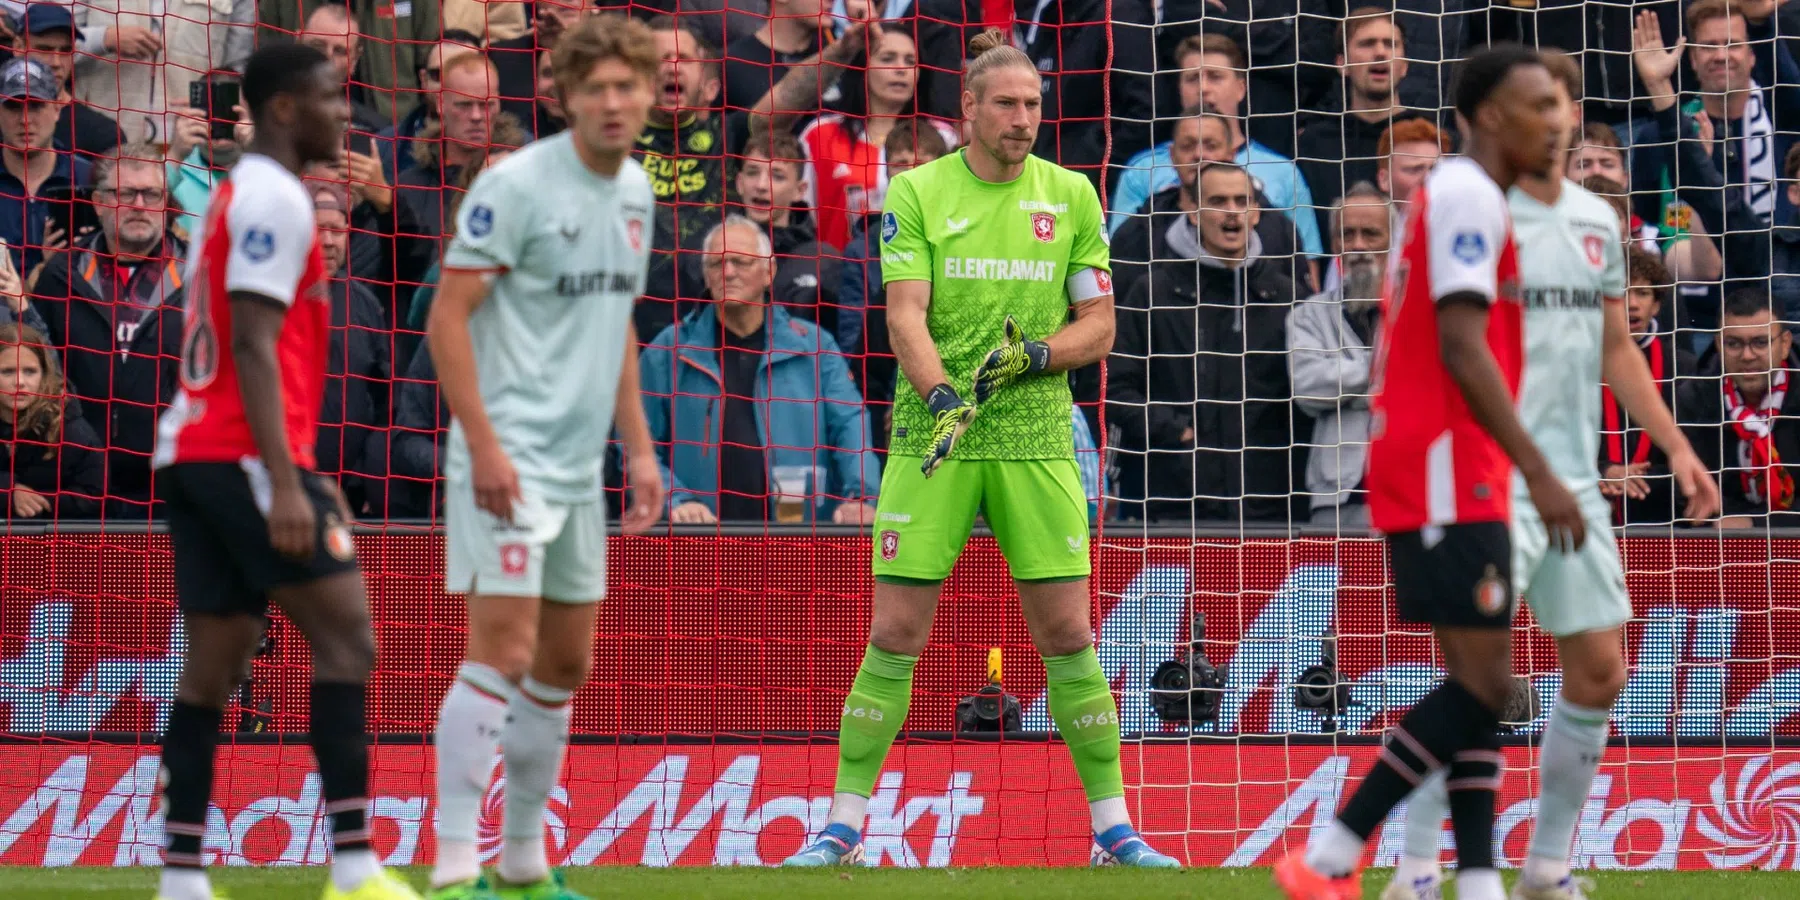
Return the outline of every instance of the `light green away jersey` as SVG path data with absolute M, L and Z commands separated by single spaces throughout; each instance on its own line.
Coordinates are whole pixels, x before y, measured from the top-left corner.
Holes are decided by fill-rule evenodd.
M 1600 197 L 1566 180 L 1556 205 L 1548 207 L 1515 186 L 1508 195 L 1520 270 L 1526 356 L 1518 407 L 1522 423 L 1555 472 L 1592 516 L 1607 516 L 1610 510 L 1598 490 L 1598 448 L 1601 426 L 1601 370 L 1605 297 L 1624 298 L 1627 286 L 1626 264 L 1616 211 Z M 1532 510 L 1522 479 L 1514 474 L 1515 509 Z
M 569 132 L 530 144 L 478 177 L 459 209 L 456 235 L 445 255 L 444 267 L 493 273 L 491 292 L 469 321 L 482 400 L 501 443 L 525 487 L 561 503 L 599 500 L 601 466 L 612 423 L 615 399 L 635 302 L 645 286 L 654 203 L 649 180 L 636 162 L 628 159 L 613 178 L 597 175 L 578 159 Z M 468 450 L 460 422 L 454 422 L 447 451 L 446 478 L 468 479 Z
M 928 281 L 933 285 L 927 323 L 951 386 L 972 403 L 973 375 L 987 354 L 1002 343 L 1004 318 L 1012 314 L 1030 339 L 1041 340 L 1065 326 L 1070 314 L 1066 280 L 1087 268 L 1111 272 L 1103 212 L 1094 188 L 1085 177 L 1034 156 L 1028 157 L 1021 175 L 1010 183 L 989 183 L 973 175 L 960 150 L 897 176 L 889 185 L 881 227 L 883 282 Z M 1001 390 L 986 405 L 955 449 L 955 459 L 975 460 L 1072 458 L 1071 395 L 1065 374 L 1025 378 Z M 924 456 L 933 424 L 921 397 L 902 377 L 896 391 L 892 453 Z

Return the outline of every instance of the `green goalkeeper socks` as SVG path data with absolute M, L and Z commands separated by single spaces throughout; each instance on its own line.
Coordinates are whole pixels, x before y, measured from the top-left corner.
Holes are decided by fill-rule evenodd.
M 1090 803 L 1124 795 L 1120 758 L 1120 725 L 1115 701 L 1092 646 L 1072 654 L 1044 658 L 1048 689 L 1048 703 L 1052 717 L 1067 746 Z
M 913 674 L 918 658 L 887 652 L 870 644 L 867 648 L 844 707 L 839 733 L 840 755 L 835 791 L 866 797 L 871 795 L 886 755 L 897 735 L 909 709 Z M 1113 729 L 1115 771 L 1117 750 L 1117 725 Z

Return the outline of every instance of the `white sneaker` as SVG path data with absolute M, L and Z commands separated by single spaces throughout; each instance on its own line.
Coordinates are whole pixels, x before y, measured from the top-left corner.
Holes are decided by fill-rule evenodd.
M 1383 891 L 1380 900 L 1442 900 L 1442 875 L 1440 870 L 1432 869 L 1429 874 L 1417 876 L 1407 880 L 1397 877 L 1391 880 Z
M 1530 885 L 1522 878 L 1515 883 L 1510 894 L 1510 900 L 1589 900 L 1588 892 L 1595 887 L 1590 879 L 1567 875 L 1552 885 L 1542 886 Z

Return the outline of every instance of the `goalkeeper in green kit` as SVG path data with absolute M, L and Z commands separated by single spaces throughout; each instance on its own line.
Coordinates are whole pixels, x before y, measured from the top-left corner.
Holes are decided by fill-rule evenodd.
M 1103 210 L 1087 178 L 1031 155 L 1041 120 L 1041 76 L 1030 58 L 992 30 L 974 40 L 961 103 L 972 134 L 966 148 L 895 177 L 889 186 L 880 234 L 891 343 L 905 379 L 896 392 L 893 438 L 878 505 L 873 555 L 874 591 L 870 640 L 842 712 L 837 779 L 829 823 L 818 837 L 784 864 L 806 866 L 859 863 L 868 798 L 910 706 L 912 673 L 931 629 L 941 583 L 949 574 L 980 514 L 992 529 L 1017 585 L 1029 633 L 1044 658 L 1050 711 L 1085 789 L 1092 817 L 1092 863 L 1178 868 L 1179 862 L 1150 848 L 1131 826 L 1124 798 L 1117 707 L 1091 644 L 1087 503 L 1074 459 L 1067 371 L 1102 360 L 1112 347 L 1114 318 Z

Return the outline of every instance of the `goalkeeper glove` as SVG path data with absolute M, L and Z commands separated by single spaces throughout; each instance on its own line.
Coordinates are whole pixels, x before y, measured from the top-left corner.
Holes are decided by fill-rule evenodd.
M 974 388 L 977 405 L 985 404 L 1003 387 L 1025 376 L 1045 372 L 1050 362 L 1050 348 L 1046 342 L 1028 340 L 1010 314 L 1003 323 L 1004 340 L 1001 346 L 990 352 L 975 372 Z
M 926 403 L 933 416 L 933 428 L 929 447 L 921 467 L 924 477 L 929 478 L 943 461 L 949 457 L 956 443 L 967 429 L 977 412 L 976 408 L 963 399 L 947 384 L 939 384 L 926 395 Z

